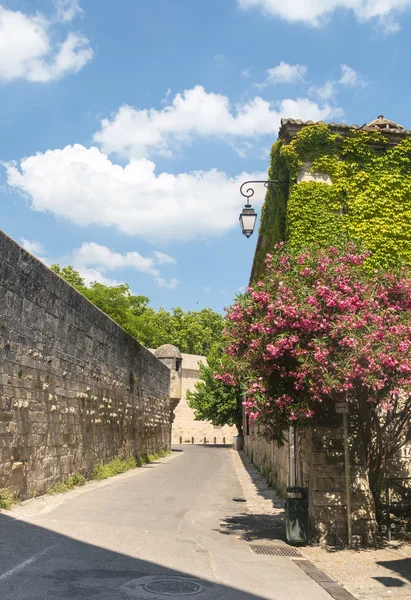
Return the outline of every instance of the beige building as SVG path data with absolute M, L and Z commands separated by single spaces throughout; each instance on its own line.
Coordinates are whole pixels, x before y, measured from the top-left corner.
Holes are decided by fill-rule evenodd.
M 206 364 L 206 358 L 198 355 L 182 354 L 174 345 L 166 344 L 155 350 L 150 350 L 171 370 L 171 407 L 173 412 L 172 439 L 172 444 L 188 443 L 193 444 L 232 444 L 237 433 L 236 427 L 224 426 L 214 426 L 211 422 L 195 420 L 194 412 L 187 403 L 187 391 L 195 391 L 195 384 L 199 381 L 200 371 L 199 364 Z
M 173 425 L 172 441 L 174 444 L 187 443 L 201 444 L 205 443 L 212 444 L 232 444 L 237 432 L 236 427 L 225 426 L 221 427 L 215 426 L 206 421 L 196 421 L 193 410 L 188 406 L 187 399 L 187 391 L 194 391 L 196 382 L 199 380 L 199 367 L 200 363 L 206 364 L 206 358 L 202 356 L 186 354 L 182 354 L 182 388 L 181 399 L 175 410 L 175 419 Z

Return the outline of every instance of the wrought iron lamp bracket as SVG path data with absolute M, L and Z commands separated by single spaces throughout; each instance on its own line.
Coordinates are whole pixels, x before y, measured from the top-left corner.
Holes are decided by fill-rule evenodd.
M 277 187 L 283 185 L 288 182 L 281 180 L 267 180 L 265 181 L 247 181 L 242 184 L 240 188 L 240 194 L 248 200 L 254 196 L 255 192 L 255 188 L 251 187 L 245 188 L 253 184 L 263 184 L 267 190 L 270 186 Z M 246 205 L 246 208 L 250 206 L 249 201 Z

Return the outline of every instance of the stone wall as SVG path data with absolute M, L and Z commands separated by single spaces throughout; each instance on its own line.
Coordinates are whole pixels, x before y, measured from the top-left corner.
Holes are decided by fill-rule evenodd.
M 46 491 L 48 487 L 75 473 L 90 475 L 96 463 L 109 461 L 117 456 L 125 457 L 153 452 L 169 447 L 170 432 L 169 369 L 109 318 L 90 303 L 73 288 L 0 231 L 0 488 L 7 488 L 24 498 Z
M 296 452 L 296 473 L 295 482 L 290 479 L 290 445 L 287 436 L 284 446 L 279 449 L 275 443 L 266 442 L 252 426 L 245 438 L 245 449 L 248 456 L 280 496 L 284 495 L 287 487 L 292 486 L 296 481 L 297 486 L 307 488 L 309 493 L 309 511 L 311 536 L 313 540 L 333 545 L 340 545 L 347 542 L 347 512 L 342 428 L 317 426 L 297 435 Z M 351 447 L 351 477 L 352 523 L 354 540 L 359 543 L 370 543 L 375 539 L 376 525 L 374 518 L 373 502 L 365 470 L 355 463 L 355 451 Z
M 186 354 L 182 354 L 182 390 L 181 399 L 175 410 L 175 420 L 173 424 L 173 443 L 178 444 L 180 440 L 184 443 L 192 443 L 193 438 L 195 444 L 203 444 L 205 439 L 208 444 L 218 443 L 216 444 L 232 444 L 237 432 L 236 428 L 228 426 L 217 427 L 206 421 L 196 421 L 194 415 L 194 411 L 188 406 L 186 396 L 188 391 L 194 391 L 195 385 L 199 379 L 199 364 L 202 363 L 206 364 L 206 358 L 201 356 Z
M 278 448 L 276 444 L 268 442 L 263 438 L 250 431 L 251 435 L 245 435 L 245 451 L 250 459 L 257 467 L 280 497 L 284 497 L 286 489 L 290 484 L 289 481 L 290 477 L 289 472 L 289 458 L 290 454 L 288 440 L 283 447 Z

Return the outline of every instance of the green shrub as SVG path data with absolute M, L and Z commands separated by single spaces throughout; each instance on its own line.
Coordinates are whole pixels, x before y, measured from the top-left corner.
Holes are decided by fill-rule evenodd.
M 143 466 L 149 463 L 148 455 L 146 454 L 140 456 L 141 466 Z
M 1 489 L 0 492 L 0 509 L 4 510 L 8 510 L 19 501 L 16 494 L 11 494 L 5 489 Z
M 124 473 L 139 466 L 138 460 L 133 457 L 129 457 L 128 459 L 122 459 L 119 457 L 117 457 L 110 462 L 105 464 L 101 463 L 95 466 L 93 472 L 93 479 L 98 480 L 103 480 L 108 478 L 119 474 Z
M 51 486 L 48 488 L 46 493 L 50 495 L 54 495 L 64 493 L 72 489 L 72 486 L 67 485 L 65 482 L 61 482 Z
M 104 463 L 101 463 L 94 466 L 92 478 L 95 480 L 102 480 L 107 479 L 110 475 L 109 471 L 108 466 L 103 464 Z
M 63 481 L 56 484 L 48 488 L 47 493 L 53 495 L 67 492 L 73 489 L 73 488 L 85 485 L 86 481 L 85 477 L 81 474 L 73 474 Z
M 163 449 L 161 449 L 157 454 L 157 458 L 164 458 L 168 456 L 170 452 Z M 189 442 L 190 443 L 191 443 L 190 439 Z
M 74 474 L 76 475 L 72 475 L 70 479 L 72 480 L 73 486 L 84 486 L 86 482 L 86 478 L 81 474 Z

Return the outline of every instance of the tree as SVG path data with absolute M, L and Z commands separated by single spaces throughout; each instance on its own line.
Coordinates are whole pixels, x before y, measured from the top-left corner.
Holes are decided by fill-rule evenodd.
M 208 308 L 197 311 L 184 312 L 179 306 L 170 312 L 162 308 L 157 311 L 150 307 L 148 298 L 141 295 L 133 295 L 127 284 L 108 286 L 95 282 L 87 286 L 80 274 L 71 266 L 61 268 L 59 265 L 52 265 L 51 269 L 72 285 L 90 301 L 109 316 L 135 338 L 148 348 L 156 348 L 164 344 L 172 344 L 178 347 L 181 352 L 206 356 L 214 344 L 221 341 L 224 322 L 223 316 Z
M 71 266 L 61 268 L 59 265 L 55 264 L 50 268 L 72 285 L 90 301 L 109 316 L 129 333 L 139 340 L 143 337 L 144 327 L 144 320 L 141 318 L 147 309 L 149 301 L 147 297 L 140 295 L 136 296 L 132 294 L 128 284 L 122 284 L 114 286 L 108 286 L 95 282 L 86 287 L 84 280 L 79 273 Z
M 157 312 L 150 308 L 145 314 L 146 324 L 150 324 L 149 329 L 149 335 L 146 339 L 146 345 L 152 344 L 152 348 L 167 343 L 177 346 L 183 353 L 195 354 L 207 356 L 211 349 L 213 344 L 221 342 L 224 322 L 223 316 L 208 308 L 203 309 L 199 311 L 192 311 L 184 312 L 179 306 L 170 312 L 160 308 Z
M 124 284 L 113 286 L 108 286 L 95 282 L 83 290 L 83 294 L 94 304 L 130 333 L 136 337 L 140 336 L 141 324 L 142 318 L 147 308 L 149 301 L 147 297 L 140 295 L 133 295 L 128 285 Z
M 196 383 L 194 392 L 187 391 L 187 400 L 189 405 L 194 411 L 196 420 L 209 421 L 214 425 L 219 426 L 228 425 L 237 427 L 238 433 L 241 437 L 243 434 L 242 421 L 242 401 L 241 388 L 229 385 L 218 379 L 223 370 L 223 356 L 221 345 L 215 344 L 211 350 L 207 358 L 208 365 L 200 364 L 200 381 Z
M 352 244 L 341 251 L 333 247 L 322 249 L 317 247 L 292 256 L 281 243 L 266 259 L 267 274 L 247 290 L 227 313 L 227 352 L 232 362 L 222 377 L 227 383 L 244 384 L 248 390 L 246 408 L 249 418 L 258 422 L 265 437 L 282 443 L 284 433 L 291 423 L 305 424 L 328 406 L 340 401 L 349 401 L 358 421 L 358 433 L 369 474 L 370 487 L 378 509 L 382 474 L 388 462 L 407 441 L 411 412 L 411 278 L 404 268 L 396 272 L 379 272 L 369 276 L 363 266 L 369 254 L 359 254 Z
M 72 266 L 69 266 L 61 268 L 58 264 L 51 264 L 50 269 L 64 279 L 75 288 L 81 288 L 85 287 L 85 283 L 79 272 L 75 270 Z

